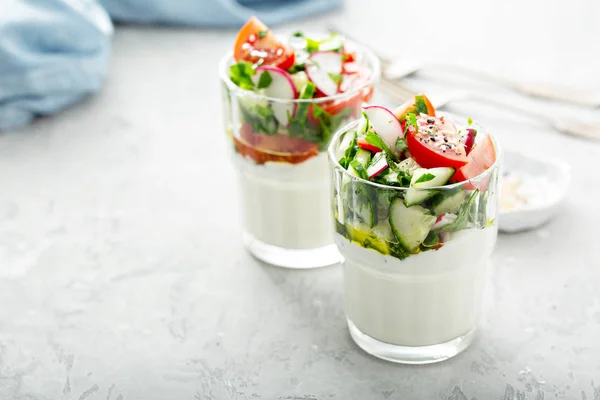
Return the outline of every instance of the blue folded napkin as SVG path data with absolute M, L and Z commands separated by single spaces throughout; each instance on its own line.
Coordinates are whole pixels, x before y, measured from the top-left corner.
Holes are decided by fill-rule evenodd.
M 149 23 L 218 27 L 228 26 L 239 27 L 252 15 L 256 15 L 268 25 L 274 25 L 282 22 L 325 12 L 340 6 L 341 0 L 99 0 L 2 0 L 3 4 L 0 12 L 0 131 L 28 124 L 35 116 L 53 114 L 99 90 L 107 73 L 109 62 L 110 44 L 113 28 L 110 18 L 122 22 Z

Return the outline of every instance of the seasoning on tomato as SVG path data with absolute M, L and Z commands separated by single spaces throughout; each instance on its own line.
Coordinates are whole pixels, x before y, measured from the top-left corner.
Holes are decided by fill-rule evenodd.
M 464 146 L 460 139 L 455 126 L 443 116 L 438 117 L 422 114 L 416 116 L 410 112 L 407 116 L 407 123 L 406 142 L 412 156 L 419 165 L 425 168 L 450 167 L 458 169 L 467 164 L 468 160 Z
M 256 65 L 271 65 L 286 70 L 294 65 L 295 54 L 293 50 L 278 40 L 265 24 L 255 17 L 251 17 L 239 31 L 235 41 L 234 50 L 234 57 L 236 61 L 244 60 L 252 63 Z

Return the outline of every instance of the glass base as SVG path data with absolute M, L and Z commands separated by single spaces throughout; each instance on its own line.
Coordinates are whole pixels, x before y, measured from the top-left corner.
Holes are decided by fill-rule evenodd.
M 378 358 L 397 363 L 406 364 L 429 364 L 443 361 L 456 355 L 466 349 L 472 342 L 475 336 L 476 330 L 475 328 L 463 335 L 444 343 L 434 345 L 420 346 L 406 346 L 394 345 L 382 342 L 371 337 L 360 331 L 352 321 L 348 319 L 348 325 L 351 337 L 358 346 L 366 352 Z
M 243 241 L 246 248 L 253 256 L 260 260 L 275 266 L 298 269 L 305 269 L 323 267 L 333 265 L 342 261 L 342 257 L 335 244 L 328 245 L 321 247 L 310 249 L 289 249 L 277 246 L 270 245 L 260 241 L 247 232 L 243 232 Z

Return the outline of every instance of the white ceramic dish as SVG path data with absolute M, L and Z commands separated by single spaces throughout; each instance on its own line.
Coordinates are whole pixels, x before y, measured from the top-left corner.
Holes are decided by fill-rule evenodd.
M 566 196 L 571 177 L 570 166 L 564 162 L 553 159 L 535 157 L 512 150 L 504 150 L 503 175 L 507 173 L 521 173 L 536 177 L 544 178 L 549 186 L 541 199 L 532 204 L 528 204 L 518 208 L 506 210 L 499 206 L 499 228 L 501 232 L 511 233 L 536 228 L 547 222 L 555 215 Z

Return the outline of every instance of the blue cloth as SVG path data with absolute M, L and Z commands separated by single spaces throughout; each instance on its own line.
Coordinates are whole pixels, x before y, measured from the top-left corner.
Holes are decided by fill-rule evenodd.
M 26 125 L 37 115 L 51 115 L 99 90 L 107 74 L 109 64 L 110 44 L 113 28 L 111 19 L 121 22 L 150 23 L 215 27 L 239 27 L 252 15 L 256 15 L 267 24 L 271 25 L 332 10 L 340 6 L 342 0 L 97 0 L 0 0 L 0 108 L 0 131 Z

